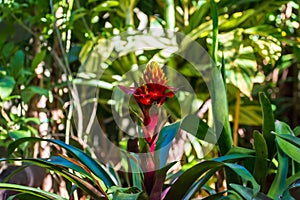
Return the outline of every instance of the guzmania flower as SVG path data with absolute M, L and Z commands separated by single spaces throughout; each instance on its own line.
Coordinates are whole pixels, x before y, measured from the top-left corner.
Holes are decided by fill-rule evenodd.
M 143 114 L 143 122 L 144 128 L 143 128 L 146 140 L 150 146 L 151 151 L 154 151 L 155 142 L 157 138 L 157 127 L 158 123 L 159 115 L 155 108 L 161 106 L 165 102 L 167 98 L 171 98 L 174 96 L 177 89 L 173 87 L 166 85 L 168 81 L 162 69 L 156 62 L 152 61 L 147 65 L 140 83 L 141 86 L 137 87 L 131 87 L 119 86 L 125 93 L 133 95 L 136 101 L 139 105 L 142 110 Z

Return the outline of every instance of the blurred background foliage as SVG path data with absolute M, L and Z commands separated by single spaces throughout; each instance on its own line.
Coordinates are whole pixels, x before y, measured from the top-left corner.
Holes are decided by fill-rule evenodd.
M 209 122 L 210 96 L 203 77 L 194 70 L 187 61 L 175 56 L 171 58 L 164 56 L 160 48 L 118 56 L 117 60 L 106 61 L 104 66 L 100 63 L 113 53 L 106 39 L 134 29 L 145 31 L 151 28 L 161 28 L 183 33 L 199 43 L 209 52 L 213 51 L 212 19 L 209 0 L 122 0 L 118 1 L 88 0 L 0 0 L 0 145 L 3 150 L 0 155 L 5 158 L 5 150 L 11 141 L 24 137 L 34 136 L 59 139 L 82 149 L 105 160 L 108 156 L 102 153 L 104 149 L 97 149 L 97 145 L 104 146 L 101 139 L 95 139 L 89 130 L 90 116 L 84 115 L 84 105 L 82 105 L 83 130 L 78 130 L 72 119 L 74 100 L 74 96 L 77 92 L 74 84 L 89 84 L 97 87 L 98 97 L 90 96 L 90 103 L 94 103 L 97 108 L 96 116 L 111 141 L 120 146 L 131 137 L 128 134 L 120 131 L 113 120 L 111 109 L 111 100 L 113 88 L 122 80 L 126 78 L 124 74 L 154 58 L 178 71 L 189 81 L 197 96 L 195 106 L 201 113 L 204 120 Z M 263 118 L 258 96 L 259 92 L 264 92 L 271 101 L 275 118 L 288 123 L 293 128 L 300 124 L 300 38 L 299 1 L 269 0 L 263 1 L 257 0 L 241 1 L 221 0 L 216 2 L 218 10 L 218 66 L 224 65 L 224 75 L 226 83 L 229 107 L 229 117 L 233 132 L 234 144 L 243 147 L 253 147 L 253 129 L 260 130 Z M 187 166 L 202 157 L 201 142 L 186 136 L 182 139 L 186 144 L 180 154 L 183 166 Z M 23 145 L 19 157 L 48 157 L 53 150 L 47 143 L 38 145 Z M 179 108 L 175 102 L 169 102 L 170 123 L 181 118 Z M 95 79 L 95 74 L 86 74 L 80 71 L 81 66 L 92 67 L 96 71 L 103 67 L 101 79 Z M 52 176 L 52 185 L 61 184 L 61 180 Z M 214 157 L 217 151 L 208 155 Z M 87 147 L 86 142 L 91 145 Z

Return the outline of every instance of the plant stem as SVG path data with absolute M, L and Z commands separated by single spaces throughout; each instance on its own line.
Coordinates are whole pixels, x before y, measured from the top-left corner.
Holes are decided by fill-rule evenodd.
M 238 134 L 239 122 L 240 106 L 241 97 L 240 94 L 240 90 L 238 90 L 236 96 L 235 114 L 234 116 L 233 133 L 233 143 L 236 147 L 238 144 Z
M 167 29 L 173 31 L 174 31 L 175 25 L 175 15 L 174 0 L 165 0 L 165 6 L 166 4 L 165 12 L 166 28 Z

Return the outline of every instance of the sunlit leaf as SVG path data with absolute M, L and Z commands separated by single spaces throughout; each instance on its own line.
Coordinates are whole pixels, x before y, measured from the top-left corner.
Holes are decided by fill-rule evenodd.
M 15 85 L 15 81 L 13 77 L 9 76 L 5 76 L 5 77 L 0 78 L 0 96 L 2 100 L 9 96 L 12 92 L 14 88 Z

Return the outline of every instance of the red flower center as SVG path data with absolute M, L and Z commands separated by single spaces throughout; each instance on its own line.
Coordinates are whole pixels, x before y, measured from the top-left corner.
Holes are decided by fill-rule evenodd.
M 167 86 L 155 83 L 147 83 L 136 89 L 133 94 L 135 96 L 134 97 L 138 103 L 146 106 L 150 106 L 154 103 L 157 103 L 158 105 L 162 105 L 165 101 L 167 97 L 171 98 L 174 96 L 174 92 L 171 87 L 167 87 Z

